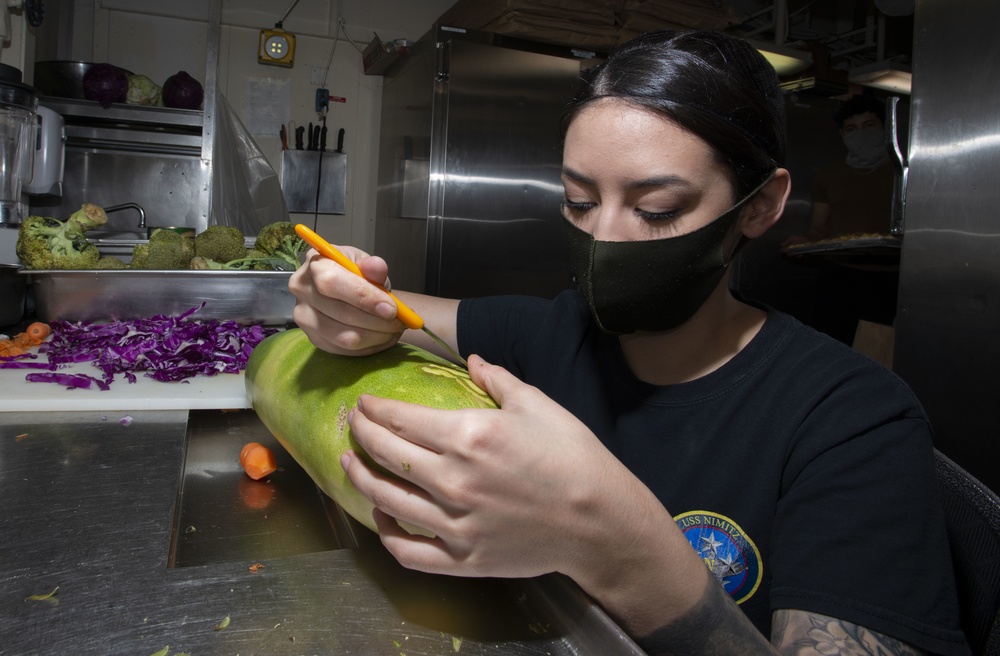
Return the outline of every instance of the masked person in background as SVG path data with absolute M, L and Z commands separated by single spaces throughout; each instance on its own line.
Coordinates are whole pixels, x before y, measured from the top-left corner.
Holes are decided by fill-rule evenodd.
M 813 187 L 813 203 L 809 226 L 805 234 L 788 237 L 782 244 L 783 248 L 829 238 L 878 234 L 887 236 L 890 231 L 894 177 L 895 173 L 886 144 L 884 121 L 884 104 L 872 96 L 856 94 L 844 103 L 833 116 L 847 152 L 844 160 L 835 162 L 817 173 Z M 831 265 L 818 272 L 814 304 L 799 315 L 803 321 L 845 343 L 852 343 L 860 319 L 891 326 L 896 314 L 898 291 L 898 272 L 889 270 L 855 269 Z
M 616 50 L 588 79 L 563 120 L 564 225 L 581 288 L 551 298 L 504 296 L 451 300 L 397 291 L 435 331 L 469 360 L 471 378 L 498 402 L 500 410 L 440 410 L 364 395 L 348 417 L 355 438 L 389 476 L 349 451 L 340 462 L 354 486 L 377 506 L 373 514 L 383 544 L 405 567 L 459 576 L 530 577 L 558 571 L 575 581 L 651 654 L 861 654 L 965 654 L 942 510 L 936 496 L 930 426 L 913 395 L 893 373 L 784 314 L 735 296 L 728 287 L 726 269 L 744 242 L 761 235 L 780 217 L 790 189 L 790 174 L 783 168 L 784 106 L 773 69 L 748 43 L 719 32 L 655 33 L 640 36 Z M 422 331 L 404 331 L 390 296 L 312 251 L 288 283 L 297 300 L 293 318 L 320 349 L 361 356 L 406 341 L 444 354 Z M 345 247 L 369 281 L 384 283 L 389 272 L 385 260 Z M 423 527 L 431 537 L 407 533 L 399 522 Z
M 808 230 L 805 234 L 790 236 L 782 245 L 789 246 L 827 238 L 860 233 L 888 234 L 890 229 L 892 192 L 894 181 L 894 172 L 885 140 L 884 105 L 872 96 L 856 95 L 846 101 L 833 116 L 847 152 L 844 160 L 835 162 L 818 172 L 813 187 L 813 207 Z

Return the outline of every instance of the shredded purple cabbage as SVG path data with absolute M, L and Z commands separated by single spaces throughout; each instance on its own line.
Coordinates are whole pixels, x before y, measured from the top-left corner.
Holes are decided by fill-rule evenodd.
M 95 386 L 102 391 L 106 391 L 110 389 L 109 384 L 101 380 L 85 374 L 71 374 L 47 372 L 48 373 L 33 373 L 27 374 L 25 378 L 27 382 L 39 382 L 60 384 L 64 386 L 68 389 L 90 389 Z
M 130 383 L 136 382 L 138 373 L 162 382 L 182 381 L 199 375 L 213 376 L 219 373 L 238 373 L 243 370 L 254 347 L 266 337 L 279 330 L 258 325 L 241 325 L 234 321 L 198 320 L 188 318 L 206 304 L 202 304 L 177 316 L 155 315 L 148 318 L 124 321 L 116 320 L 106 323 L 51 321 L 52 335 L 38 350 L 47 357 L 47 365 L 29 367 L 32 363 L 0 363 L 3 368 L 43 368 L 54 370 L 73 363 L 90 362 L 102 371 L 102 380 L 90 379 L 101 389 L 107 389 L 119 373 Z M 27 374 L 28 382 L 54 382 L 73 387 L 91 388 L 86 375 L 46 374 Z
M 38 355 L 31 353 L 25 353 L 15 356 L 6 356 L 0 357 L 0 369 L 39 369 L 52 371 L 56 369 L 56 365 L 46 362 L 27 362 L 24 360 L 38 360 Z

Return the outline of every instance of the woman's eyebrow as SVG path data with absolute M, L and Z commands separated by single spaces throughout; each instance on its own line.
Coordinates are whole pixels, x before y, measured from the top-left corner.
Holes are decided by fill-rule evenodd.
M 631 189 L 657 188 L 664 187 L 693 187 L 693 184 L 688 180 L 680 176 L 674 175 L 665 175 L 637 180 L 628 182 L 627 186 Z
M 585 185 L 594 186 L 594 180 L 571 168 L 563 166 L 561 171 L 562 177 L 567 178 Z
M 692 187 L 693 185 L 690 181 L 680 176 L 674 175 L 665 175 L 628 181 L 626 185 L 629 189 L 639 189 L 669 187 Z M 585 185 L 593 186 L 596 184 L 593 179 L 571 168 L 565 166 L 561 169 L 563 177 L 568 178 Z

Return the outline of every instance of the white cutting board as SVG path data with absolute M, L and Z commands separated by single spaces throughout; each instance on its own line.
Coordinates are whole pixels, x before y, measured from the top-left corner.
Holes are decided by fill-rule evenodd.
M 120 373 L 107 392 L 96 389 L 68 389 L 56 383 L 31 383 L 25 381 L 25 376 L 35 370 L 17 369 L 0 369 L 0 411 L 44 411 L 48 412 L 104 410 L 122 411 L 204 409 L 238 409 L 251 407 L 245 393 L 244 374 L 218 374 L 214 376 L 196 376 L 184 382 L 160 382 L 139 375 L 136 383 L 130 384 Z M 89 363 L 81 363 L 59 370 L 60 373 L 82 373 L 100 379 L 101 371 Z

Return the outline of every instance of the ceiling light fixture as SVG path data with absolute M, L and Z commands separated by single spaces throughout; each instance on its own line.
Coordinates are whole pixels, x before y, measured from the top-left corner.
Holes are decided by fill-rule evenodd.
M 258 63 L 264 64 L 288 67 L 293 67 L 295 52 L 295 35 L 282 30 L 279 23 L 273 30 L 260 30 L 258 53 Z
M 276 22 L 274 28 L 269 30 L 265 29 L 260 31 L 258 50 L 258 62 L 262 64 L 286 67 L 293 67 L 294 63 L 296 38 L 294 34 L 284 31 L 283 22 L 300 0 L 294 0 L 280 20 Z
M 857 67 L 849 71 L 848 78 L 850 82 L 864 86 L 872 87 L 892 92 L 910 94 L 912 83 L 912 75 L 909 67 L 890 61 L 884 61 Z
M 812 53 L 777 45 L 777 44 L 747 39 L 768 61 L 772 65 L 779 76 L 793 75 L 810 67 L 813 63 Z

